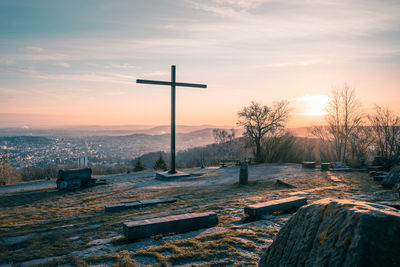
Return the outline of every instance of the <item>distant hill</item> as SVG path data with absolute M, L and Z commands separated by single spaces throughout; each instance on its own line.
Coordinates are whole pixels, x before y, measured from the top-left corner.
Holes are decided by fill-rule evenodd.
M 7 142 L 14 144 L 20 143 L 29 144 L 49 144 L 53 142 L 53 140 L 45 137 L 35 136 L 13 136 L 9 137 L 0 137 L 0 144 Z
M 79 126 L 59 128 L 30 128 L 26 127 L 22 128 L 0 128 L 0 136 L 30 136 L 73 137 L 100 136 L 123 136 L 135 134 L 161 135 L 170 133 L 170 126 L 168 125 L 155 126 L 135 125 L 127 125 L 125 126 Z M 198 126 L 176 125 L 176 133 L 189 133 L 195 131 L 206 129 L 215 128 L 229 129 L 233 127 L 227 126 L 199 125 Z

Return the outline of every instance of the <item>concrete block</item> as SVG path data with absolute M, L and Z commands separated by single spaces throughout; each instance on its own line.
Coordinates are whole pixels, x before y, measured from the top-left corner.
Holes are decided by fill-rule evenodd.
M 139 201 L 135 202 L 125 203 L 125 209 L 138 209 L 142 208 L 142 203 Z
M 106 206 L 105 209 L 106 212 L 116 212 L 129 209 L 139 209 L 147 206 L 159 204 L 163 204 L 176 202 L 178 200 L 175 198 L 167 198 L 163 199 L 152 199 L 137 201 L 136 202 L 124 203 L 109 205 Z
M 163 172 L 157 172 L 156 175 L 156 179 L 161 180 L 167 180 L 179 178 L 186 178 L 191 176 L 192 175 L 181 171 L 177 171 L 176 173 L 172 174 L 167 171 Z
M 305 161 L 303 162 L 302 163 L 302 168 L 314 169 L 316 165 L 316 162 L 312 161 Z
M 116 212 L 128 209 L 140 209 L 141 207 L 141 203 L 139 202 L 133 202 L 129 203 L 125 203 L 109 205 L 106 206 L 105 209 L 106 212 Z
M 379 176 L 375 176 L 373 177 L 374 181 L 378 182 L 382 182 L 385 178 L 387 176 L 381 175 Z
M 264 214 L 270 213 L 278 211 L 283 211 L 288 210 L 294 208 L 298 208 L 302 206 L 307 204 L 307 200 L 306 198 L 298 197 L 290 197 L 288 198 L 259 203 L 251 205 L 245 206 L 244 211 L 244 213 L 252 217 L 259 217 Z
M 142 204 L 143 207 L 146 206 L 152 205 L 159 204 L 173 203 L 177 201 L 177 199 L 175 198 L 167 198 L 163 199 L 151 199 L 138 201 Z
M 123 230 L 125 237 L 129 240 L 134 240 L 160 234 L 175 233 L 179 233 L 186 232 L 203 228 L 209 228 L 218 225 L 218 218 L 217 214 L 213 213 L 190 213 L 186 214 L 178 215 L 135 221 L 123 223 Z

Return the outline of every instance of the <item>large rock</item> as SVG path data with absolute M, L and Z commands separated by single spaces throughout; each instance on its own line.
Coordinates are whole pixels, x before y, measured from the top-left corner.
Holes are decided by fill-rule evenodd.
M 389 188 L 393 187 L 393 185 L 399 182 L 400 182 L 400 166 L 396 166 L 392 169 L 391 169 L 387 176 L 382 180 L 381 185 L 385 187 Z
M 276 237 L 272 245 L 266 249 L 259 262 L 259 266 L 389 266 L 400 266 L 400 255 L 398 251 L 400 247 L 400 212 L 390 207 L 372 203 L 340 199 L 323 199 L 301 208 L 282 228 Z

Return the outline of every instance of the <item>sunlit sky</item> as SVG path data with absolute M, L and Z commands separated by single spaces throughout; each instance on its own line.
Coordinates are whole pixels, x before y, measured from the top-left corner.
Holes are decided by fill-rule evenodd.
M 255 100 L 267 105 L 283 99 L 290 101 L 293 111 L 289 126 L 293 127 L 319 123 L 332 88 L 343 86 L 345 82 L 355 89 L 366 110 L 377 104 L 388 107 L 400 114 L 400 0 L 386 0 L 307 1 L 239 0 L 205 0 L 201 1 L 183 0 L 110 1 L 106 0 L 90 1 L 29 1 L 1 0 L 0 5 L 0 127 L 44 126 L 59 125 L 153 125 L 168 124 L 170 120 L 170 88 L 163 86 L 152 86 L 135 83 L 136 78 L 170 80 L 170 65 L 177 65 L 177 80 L 181 82 L 205 83 L 209 88 L 177 88 L 177 124 L 194 125 L 206 124 L 219 125 L 234 125 L 237 120 L 237 110 Z

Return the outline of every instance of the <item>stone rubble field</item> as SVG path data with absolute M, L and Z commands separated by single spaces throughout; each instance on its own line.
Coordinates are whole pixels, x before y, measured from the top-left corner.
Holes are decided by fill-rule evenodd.
M 155 172 L 145 172 L 97 177 L 108 180 L 109 184 L 68 192 L 58 192 L 55 188 L 55 181 L 39 182 L 0 188 L 0 266 L 184 266 L 256 266 L 263 252 L 272 242 L 277 233 L 293 214 L 289 212 L 277 212 L 255 219 L 244 215 L 243 209 L 247 205 L 296 196 L 308 198 L 308 204 L 323 198 L 349 198 L 373 202 L 397 199 L 396 193 L 378 186 L 367 173 L 358 172 L 348 173 L 333 173 L 304 169 L 298 164 L 263 164 L 249 166 L 249 185 L 238 185 L 239 166 L 221 168 L 191 169 L 185 171 L 194 174 L 190 177 L 166 181 L 155 180 Z M 123 235 L 122 223 L 126 222 L 187 213 L 201 213 L 212 212 L 218 214 L 219 224 L 215 227 L 177 234 L 165 234 L 130 242 Z M 176 202 L 155 205 L 136 210 L 129 209 L 110 213 L 105 211 L 105 206 L 109 205 L 155 198 L 177 198 Z

